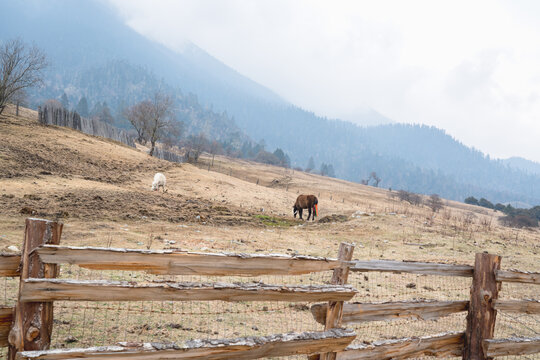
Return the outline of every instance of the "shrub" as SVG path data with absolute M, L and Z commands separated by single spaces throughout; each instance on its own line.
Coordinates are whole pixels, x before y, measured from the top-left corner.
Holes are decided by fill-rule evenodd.
M 478 205 L 483 207 L 493 209 L 494 207 L 493 203 L 492 203 L 488 200 L 484 198 L 482 198 L 478 201 Z
M 503 225 L 513 227 L 519 228 L 528 227 L 538 227 L 538 221 L 537 219 L 524 214 L 521 214 L 517 215 L 508 215 L 501 218 L 500 220 Z

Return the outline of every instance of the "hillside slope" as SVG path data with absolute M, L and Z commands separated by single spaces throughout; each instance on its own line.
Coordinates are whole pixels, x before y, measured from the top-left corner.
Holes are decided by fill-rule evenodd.
M 3 135 L 0 152 L 0 251 L 7 245 L 21 246 L 25 217 L 34 216 L 62 220 L 66 225 L 62 239 L 62 244 L 162 249 L 169 248 L 214 251 L 301 253 L 322 256 L 335 256 L 340 241 L 356 242 L 355 258 L 410 259 L 465 263 L 473 263 L 474 252 L 486 250 L 505 255 L 505 265 L 534 270 L 540 259 L 539 230 L 508 229 L 498 225 L 497 218 L 502 214 L 478 207 L 445 200 L 443 209 L 435 214 L 426 206 L 413 206 L 394 197 L 395 192 L 298 171 L 217 156 L 212 167 L 208 156 L 203 156 L 198 166 L 170 163 L 153 158 L 137 150 L 106 139 L 91 136 L 66 128 L 38 125 L 35 111 L 24 110 L 21 117 L 14 117 L 10 107 L 0 118 L 0 131 Z M 319 216 L 315 222 L 306 223 L 292 217 L 292 204 L 300 193 L 312 193 L 319 197 Z M 149 187 L 156 171 L 166 173 L 169 192 L 152 192 Z
M 210 214 L 220 213 L 212 210 L 212 202 L 208 199 L 198 199 L 173 191 L 165 194 L 149 191 L 154 172 L 177 173 L 180 180 L 187 183 L 194 181 L 190 177 L 189 166 L 159 160 L 122 144 L 107 139 L 90 136 L 68 128 L 41 125 L 36 121 L 37 113 L 27 109 L 20 118 L 8 114 L 0 118 L 0 125 L 4 139 L 0 152 L 0 179 L 4 184 L 0 211 L 4 214 L 14 215 L 18 214 L 75 219 L 103 219 L 134 220 L 149 219 L 175 222 L 193 220 L 198 216 L 210 218 Z M 211 221 L 217 223 L 230 221 L 227 216 L 212 216 Z M 240 217 L 249 215 L 241 210 L 235 210 Z M 168 181 L 172 187 L 175 183 L 174 177 Z
M 426 193 L 437 193 L 445 197 L 461 201 L 468 196 L 485 197 L 494 202 L 518 201 L 534 205 L 540 203 L 540 176 L 490 159 L 479 152 L 466 147 L 440 130 L 421 126 L 392 125 L 363 128 L 347 122 L 322 118 L 288 103 L 266 88 L 248 79 L 203 51 L 194 44 L 187 44 L 181 52 L 175 52 L 133 31 L 116 14 L 115 10 L 100 1 L 83 1 L 75 2 L 63 0 L 42 1 L 31 0 L 23 2 L 3 1 L 2 12 L 7 15 L 0 24 L 0 40 L 19 36 L 45 49 L 51 61 L 45 88 L 35 93 L 34 105 L 48 97 L 60 98 L 65 91 L 72 106 L 83 96 L 88 96 L 91 103 L 106 101 L 114 106 L 117 114 L 122 107 L 142 98 L 152 89 L 164 83 L 177 95 L 188 135 L 203 131 L 209 136 L 239 143 L 243 139 L 264 140 L 270 150 L 280 146 L 291 158 L 293 165 L 304 167 L 312 155 L 318 169 L 322 163 L 332 164 L 338 177 L 358 182 L 374 171 L 382 178 L 380 186 Z

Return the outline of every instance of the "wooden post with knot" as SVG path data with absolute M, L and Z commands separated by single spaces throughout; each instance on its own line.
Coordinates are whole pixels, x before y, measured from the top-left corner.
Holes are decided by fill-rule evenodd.
M 500 286 L 496 281 L 496 271 L 500 269 L 501 260 L 500 256 L 483 253 L 477 253 L 475 259 L 475 264 L 471 289 L 470 303 L 467 318 L 467 324 L 463 354 L 463 359 L 468 360 L 484 360 L 488 358 L 483 346 L 484 340 L 493 338 L 497 311 L 494 308 L 494 302 L 498 297 L 498 293 Z
M 14 322 L 8 337 L 9 344 L 8 359 L 12 360 L 16 358 L 16 353 L 21 351 L 38 350 L 49 350 L 53 323 L 53 302 L 21 302 L 21 295 L 24 285 L 24 280 L 31 278 L 56 278 L 58 274 L 58 267 L 54 264 L 44 264 L 34 250 L 42 245 L 48 244 L 59 245 L 63 224 L 58 222 L 40 219 L 28 218 L 25 225 L 25 233 L 21 256 L 21 265 L 18 300 L 15 310 Z
M 325 331 L 335 328 L 341 327 L 342 316 L 343 312 L 343 301 L 329 301 L 326 317 Z M 333 275 L 331 280 L 331 284 L 336 285 L 344 285 L 347 283 L 349 271 L 349 266 L 346 265 L 339 268 L 334 269 Z M 338 259 L 346 262 L 352 260 L 355 244 L 341 243 L 339 247 L 338 255 Z M 337 354 L 333 351 L 328 353 L 323 353 L 319 355 L 314 355 L 309 357 L 309 360 L 335 360 Z

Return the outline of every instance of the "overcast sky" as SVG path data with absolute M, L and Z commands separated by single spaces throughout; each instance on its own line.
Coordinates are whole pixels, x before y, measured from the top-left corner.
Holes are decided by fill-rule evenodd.
M 521 156 L 540 162 L 540 1 L 433 1 L 411 1 L 221 0 L 108 0 L 118 9 L 125 20 L 135 30 L 180 52 L 185 41 L 191 41 L 237 71 L 273 90 L 290 102 L 323 116 L 351 119 L 355 114 L 371 108 L 396 122 L 421 123 L 440 127 L 464 143 L 497 157 Z

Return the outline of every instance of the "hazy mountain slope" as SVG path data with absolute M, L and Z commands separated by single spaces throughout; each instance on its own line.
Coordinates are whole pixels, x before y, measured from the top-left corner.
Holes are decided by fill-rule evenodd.
M 226 66 L 193 44 L 187 44 L 181 54 L 173 51 L 140 35 L 125 25 L 112 8 L 98 1 L 84 1 L 52 0 L 45 2 L 37 0 L 31 0 L 23 2 L 2 1 L 2 12 L 9 15 L 0 21 L 1 38 L 20 36 L 27 41 L 33 41 L 45 50 L 51 59 L 53 74 L 62 74 L 72 70 L 103 63 L 111 59 L 124 59 L 149 68 L 160 77 L 164 77 L 173 85 L 179 85 L 185 90 L 200 94 L 216 103 L 215 99 L 237 97 L 247 95 L 276 103 L 283 102 L 277 95 Z
M 200 104 L 196 95 L 191 93 L 185 94 L 179 89 L 171 86 L 165 82 L 161 81 L 146 68 L 134 65 L 124 60 L 113 60 L 100 65 L 66 74 L 61 82 L 69 100 L 71 107 L 75 107 L 80 98 L 86 97 L 91 107 L 97 103 L 106 102 L 116 116 L 116 126 L 130 129 L 130 124 L 122 117 L 121 110 L 128 106 L 151 96 L 158 88 L 175 97 L 177 119 L 184 123 L 184 136 L 196 135 L 202 132 L 208 137 L 217 140 L 238 143 L 251 139 L 235 124 L 233 119 L 225 113 L 217 113 L 210 108 Z M 40 91 L 41 96 L 48 98 L 55 98 L 56 90 L 50 86 Z
M 501 160 L 503 164 L 515 169 L 521 170 L 529 173 L 534 174 L 540 175 L 540 163 L 519 157 L 513 157 Z
M 232 128 L 231 134 L 240 129 L 256 141 L 264 139 L 269 148 L 281 147 L 289 154 L 294 165 L 305 166 L 312 155 L 318 168 L 322 162 L 333 164 L 337 176 L 355 181 L 366 178 L 374 170 L 382 179 L 380 186 L 402 188 L 425 193 L 435 192 L 449 198 L 460 200 L 469 195 L 484 196 L 495 202 L 521 200 L 533 204 L 540 203 L 540 176 L 509 168 L 500 162 L 491 160 L 479 152 L 464 146 L 437 128 L 396 124 L 363 128 L 347 122 L 326 119 L 287 103 L 276 94 L 239 74 L 192 44 L 188 44 L 181 53 L 176 53 L 134 32 L 114 14 L 114 10 L 99 2 L 55 0 L 45 2 L 32 0 L 23 2 L 2 1 L 3 14 L 8 14 L 0 24 L 0 39 L 20 36 L 27 41 L 34 41 L 48 53 L 52 64 L 47 79 L 47 88 L 37 93 L 38 97 L 58 97 L 65 91 L 74 101 L 86 91 L 113 104 L 117 108 L 135 99 L 157 83 L 165 84 L 176 92 L 188 109 L 193 98 L 188 99 L 188 93 L 193 92 L 202 105 L 187 116 L 197 125 L 192 129 L 204 129 L 207 124 L 197 122 L 204 113 L 210 112 L 214 118 L 220 118 L 220 129 Z M 137 65 L 139 70 L 133 72 L 113 66 L 121 61 Z M 154 78 L 143 73 L 156 74 Z

